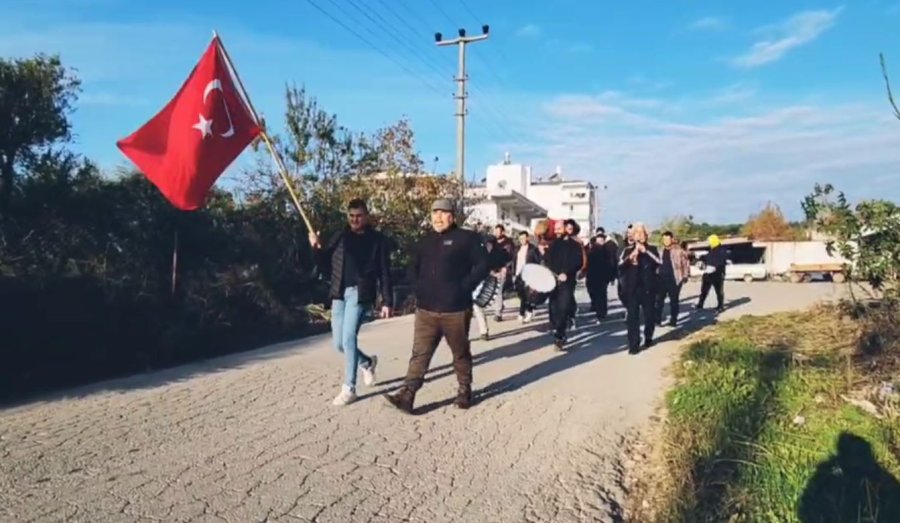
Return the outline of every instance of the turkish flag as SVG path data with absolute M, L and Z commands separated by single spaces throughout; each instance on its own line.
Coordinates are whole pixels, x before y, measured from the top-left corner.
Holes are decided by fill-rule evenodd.
M 174 206 L 182 210 L 194 210 L 202 207 L 209 190 L 219 176 L 259 134 L 261 130 L 250 109 L 239 94 L 217 37 L 215 37 L 188 78 L 173 99 L 153 118 L 131 135 L 117 142 L 117 146 L 148 178 Z

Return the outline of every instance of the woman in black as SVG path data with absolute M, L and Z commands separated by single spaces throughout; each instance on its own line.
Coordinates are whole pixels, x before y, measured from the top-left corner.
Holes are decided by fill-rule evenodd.
M 657 287 L 658 271 L 661 262 L 656 248 L 648 244 L 648 231 L 642 223 L 635 223 L 632 228 L 634 243 L 623 250 L 619 262 L 619 270 L 622 283 L 623 298 L 625 298 L 629 353 L 636 354 L 640 351 L 641 344 L 640 327 L 640 315 L 643 314 L 644 324 L 644 339 L 643 348 L 649 348 L 652 344 L 655 322 L 655 299 Z

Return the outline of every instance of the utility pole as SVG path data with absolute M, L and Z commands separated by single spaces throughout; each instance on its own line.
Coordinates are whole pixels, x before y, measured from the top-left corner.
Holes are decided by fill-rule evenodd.
M 462 28 L 458 30 L 458 37 L 452 40 L 443 40 L 442 33 L 435 33 L 435 39 L 438 46 L 458 45 L 458 74 L 455 80 L 457 84 L 457 93 L 454 98 L 457 102 L 457 111 L 455 115 L 457 119 L 457 158 L 456 173 L 461 183 L 465 183 L 465 133 L 466 101 L 467 96 L 466 87 L 467 78 L 466 71 L 466 44 L 488 39 L 489 25 L 482 25 L 482 35 L 474 36 L 466 36 L 466 31 Z

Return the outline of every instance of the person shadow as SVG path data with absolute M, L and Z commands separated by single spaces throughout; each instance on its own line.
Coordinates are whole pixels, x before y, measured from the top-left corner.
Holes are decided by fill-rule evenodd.
M 818 465 L 815 473 L 807 484 L 798 505 L 798 518 L 803 523 L 860 522 L 900 522 L 900 482 L 877 462 L 870 444 L 864 439 L 850 432 L 842 432 L 838 438 L 837 453 Z

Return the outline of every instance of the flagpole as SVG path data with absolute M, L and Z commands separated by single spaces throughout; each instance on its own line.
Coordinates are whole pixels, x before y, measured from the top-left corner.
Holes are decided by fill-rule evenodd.
M 234 65 L 217 32 L 213 30 L 213 35 L 216 40 L 219 47 L 232 74 L 237 81 L 238 88 L 252 115 L 260 130 L 260 135 L 267 147 L 276 165 L 289 193 L 307 228 L 308 232 L 315 232 L 308 217 L 301 206 L 299 199 L 288 177 L 287 169 L 280 155 L 275 148 L 262 123 L 261 122 L 245 89 L 242 81 Z

